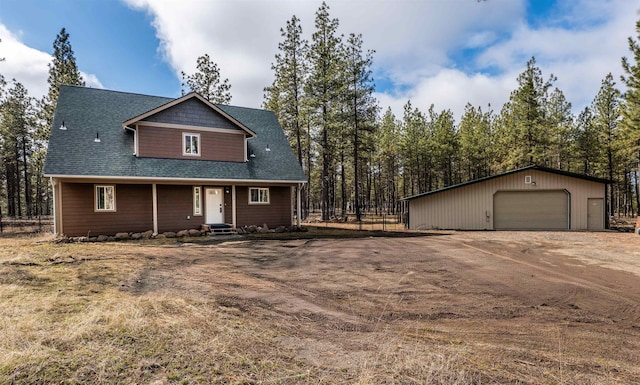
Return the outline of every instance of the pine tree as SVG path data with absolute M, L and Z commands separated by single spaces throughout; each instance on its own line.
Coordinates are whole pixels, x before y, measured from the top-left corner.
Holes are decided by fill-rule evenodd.
M 344 48 L 344 69 L 346 89 L 344 93 L 348 114 L 347 124 L 349 133 L 352 139 L 353 180 L 354 196 L 354 207 L 357 221 L 361 221 L 360 177 L 361 173 L 359 164 L 362 160 L 364 145 L 371 136 L 375 128 L 375 123 L 379 108 L 376 100 L 373 96 L 374 86 L 371 73 L 373 51 L 363 52 L 362 43 L 362 35 L 350 34 Z
M 549 136 L 549 147 L 547 151 L 546 163 L 558 169 L 570 170 L 571 152 L 570 154 L 573 122 L 573 116 L 571 112 L 571 104 L 566 99 L 562 91 L 555 87 L 549 96 L 546 106 L 546 124 Z
M 432 117 L 433 131 L 433 139 L 434 158 L 436 161 L 436 165 L 440 182 L 438 187 L 446 187 L 458 183 L 457 170 L 459 163 L 458 155 L 459 153 L 459 144 L 458 133 L 456 129 L 453 114 L 450 110 L 445 110 L 437 114 Z
M 35 207 L 42 207 L 43 199 L 46 204 L 43 214 L 50 214 L 51 188 L 41 174 L 44 164 L 46 149 L 46 144 L 48 140 L 59 93 L 59 86 L 64 85 L 86 86 L 76 62 L 70 40 L 70 36 L 64 27 L 56 37 L 53 44 L 54 51 L 52 61 L 49 65 L 49 74 L 48 79 L 49 89 L 47 94 L 38 103 L 38 122 L 34 139 L 35 150 L 33 154 L 31 167 L 35 170 L 36 186 L 44 186 L 41 194 L 36 195 Z
M 302 122 L 302 109 L 303 89 L 308 73 L 308 67 L 306 61 L 306 57 L 308 50 L 308 42 L 302 38 L 302 28 L 299 20 L 295 15 L 286 24 L 286 29 L 281 29 L 281 36 L 285 39 L 278 46 L 279 52 L 276 56 L 276 62 L 271 66 L 275 73 L 275 77 L 272 87 L 268 88 L 270 97 L 278 100 L 278 109 L 277 114 L 280 122 L 297 154 L 299 163 L 303 167 L 304 132 Z M 266 101 L 265 106 L 270 102 Z
M 377 194 L 380 198 L 381 206 L 387 213 L 396 214 L 396 202 L 399 198 L 398 193 L 398 182 L 400 150 L 398 140 L 400 136 L 399 123 L 389 107 L 382 118 L 379 128 L 375 134 L 375 140 L 377 144 L 376 151 L 376 170 L 382 183 L 379 184 L 379 189 Z
M 41 123 L 39 127 L 38 139 L 45 142 L 48 140 L 59 93 L 59 87 L 64 84 L 68 85 L 85 86 L 85 83 L 77 66 L 76 61 L 69 37 L 70 36 L 63 27 L 57 36 L 53 44 L 54 51 L 52 61 L 49 65 L 49 74 L 48 78 L 49 88 L 48 93 L 41 102 Z
M 430 144 L 432 135 L 428 128 L 426 119 L 423 113 L 416 108 L 414 109 L 410 101 L 405 104 L 401 128 L 400 149 L 401 147 L 401 161 L 403 172 L 402 185 L 403 196 L 412 195 L 427 191 L 431 188 L 432 180 L 432 153 Z
M 334 207 L 334 202 L 331 198 L 335 177 L 332 167 L 335 161 L 335 142 L 340 139 L 333 134 L 338 122 L 337 116 L 340 111 L 338 101 L 339 91 L 341 86 L 340 77 L 340 51 L 341 37 L 336 35 L 339 24 L 339 20 L 330 18 L 328 5 L 324 1 L 316 13 L 315 26 L 308 57 L 310 72 L 309 78 L 305 86 L 305 92 L 309 98 L 312 111 L 312 118 L 319 131 L 318 143 L 319 147 L 321 165 L 321 192 L 322 220 L 328 220 L 331 212 Z
M 597 163 L 600 157 L 600 149 L 598 141 L 598 135 L 595 127 L 593 114 L 590 108 L 586 107 L 579 115 L 576 122 L 576 154 L 581 164 L 581 168 L 577 171 L 586 175 L 594 175 Z
M 7 211 L 9 216 L 33 216 L 33 200 L 29 170 L 30 157 L 33 151 L 33 142 L 32 138 L 35 119 L 34 100 L 29 96 L 25 87 L 14 79 L 12 87 L 8 91 L 7 96 L 0 109 L 0 155 L 2 159 L 2 172 L 6 181 Z
M 629 36 L 628 41 L 629 49 L 633 56 L 633 62 L 626 57 L 622 57 L 622 66 L 625 73 L 621 78 L 627 87 L 627 89 L 623 96 L 624 101 L 621 111 L 622 119 L 620 123 L 622 131 L 622 145 L 621 153 L 627 156 L 628 159 L 637 165 L 635 181 L 637 181 L 640 174 L 640 44 Z M 636 184 L 636 205 L 638 216 L 640 216 L 640 184 Z M 640 38 L 640 21 L 636 21 L 636 31 Z
M 594 123 L 599 138 L 598 142 L 604 156 L 605 172 L 606 177 L 611 181 L 615 181 L 614 171 L 620 167 L 620 161 L 617 153 L 618 141 L 618 126 L 620 119 L 620 92 L 615 86 L 612 74 L 608 73 L 602 81 L 599 91 L 592 104 L 592 109 L 594 112 Z M 608 210 L 609 216 L 614 214 L 613 206 L 614 198 L 614 185 L 608 186 L 609 203 Z
M 272 85 L 265 88 L 265 108 L 270 109 L 277 115 L 279 121 L 287 136 L 292 147 L 296 153 L 300 165 L 306 172 L 308 178 L 309 170 L 304 161 L 307 157 L 304 150 L 309 147 L 304 144 L 311 139 L 306 135 L 303 124 L 304 85 L 308 74 L 307 58 L 308 50 L 308 42 L 302 38 L 302 29 L 299 19 L 294 15 L 286 24 L 286 28 L 280 30 L 284 40 L 278 44 L 279 53 L 275 57 L 276 61 L 272 65 L 275 75 Z M 309 190 L 304 188 L 301 192 L 301 205 L 303 217 L 308 210 L 306 196 Z
M 459 133 L 461 160 L 461 171 L 463 171 L 463 181 L 472 180 L 484 177 L 489 176 L 491 172 L 493 146 L 492 141 L 493 134 L 491 128 L 491 112 L 483 113 L 480 107 L 476 108 L 468 103 L 465 108 L 459 127 Z
M 548 81 L 543 81 L 542 72 L 536 65 L 536 59 L 532 57 L 527 63 L 527 68 L 518 77 L 519 87 L 511 93 L 510 100 L 503 108 L 502 117 L 505 121 L 509 120 L 513 127 L 505 133 L 513 136 L 512 140 L 513 148 L 508 160 L 508 168 L 516 168 L 532 164 L 545 164 L 550 142 L 550 131 L 545 120 L 545 111 L 547 92 L 555 80 L 553 74 Z
M 230 90 L 231 86 L 228 79 L 221 80 L 219 67 L 216 63 L 212 61 L 208 54 L 205 54 L 197 58 L 196 72 L 188 76 L 182 71 L 183 85 L 187 87 L 189 91 L 198 93 L 205 98 L 213 103 L 220 104 L 230 104 L 232 97 Z M 184 87 L 181 93 L 185 93 Z

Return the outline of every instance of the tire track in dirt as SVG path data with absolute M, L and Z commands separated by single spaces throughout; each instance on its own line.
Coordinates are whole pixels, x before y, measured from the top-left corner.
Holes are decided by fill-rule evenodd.
M 536 264 L 510 257 L 463 242 L 462 245 L 466 247 L 503 260 L 526 266 L 563 280 L 567 283 L 572 283 L 584 288 L 598 292 L 607 296 L 612 296 L 618 299 L 622 299 L 630 305 L 638 306 L 638 299 L 629 297 L 625 295 L 618 290 L 590 281 L 576 277 L 570 274 L 564 273 Z

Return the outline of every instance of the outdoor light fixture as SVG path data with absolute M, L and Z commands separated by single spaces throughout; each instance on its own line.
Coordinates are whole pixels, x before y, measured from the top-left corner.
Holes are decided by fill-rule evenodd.
M 270 146 L 268 144 L 265 150 L 266 152 L 270 152 L 272 150 L 268 147 Z
M 100 143 L 101 141 L 99 137 L 99 133 L 97 131 L 96 136 L 96 138 L 94 140 L 95 143 Z
M 58 128 L 61 130 L 67 130 L 67 127 L 65 126 L 65 122 L 63 121 L 61 126 Z

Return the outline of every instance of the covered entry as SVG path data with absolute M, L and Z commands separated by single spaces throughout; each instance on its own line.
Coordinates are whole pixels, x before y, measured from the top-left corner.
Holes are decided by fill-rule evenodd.
M 566 190 L 537 190 L 533 191 L 498 191 L 494 194 L 493 205 L 495 229 L 550 229 L 557 230 L 570 228 L 570 196 Z

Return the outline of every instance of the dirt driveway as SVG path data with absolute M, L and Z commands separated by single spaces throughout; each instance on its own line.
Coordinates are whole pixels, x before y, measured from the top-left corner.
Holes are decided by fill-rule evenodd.
M 640 236 L 615 233 L 527 232 L 463 232 L 415 237 L 263 241 L 234 241 L 213 245 L 185 244 L 139 276 L 130 290 L 148 291 L 161 287 L 189 291 L 213 298 L 224 310 L 254 317 L 268 329 L 278 330 L 280 348 L 293 350 L 300 365 L 323 369 L 328 379 L 350 383 L 355 379 L 346 375 L 356 369 L 361 383 L 396 383 L 395 378 L 425 380 L 424 372 L 466 376 L 476 380 L 439 380 L 433 383 L 608 384 L 640 384 Z
M 128 242 L 61 244 L 27 238 L 0 239 L 0 384 L 22 383 L 261 384 L 426 384 L 450 385 L 491 384 L 640 384 L 640 237 L 630 233 L 524 232 L 377 233 L 317 230 L 304 239 L 263 240 L 249 237 L 210 241 L 205 239 Z

